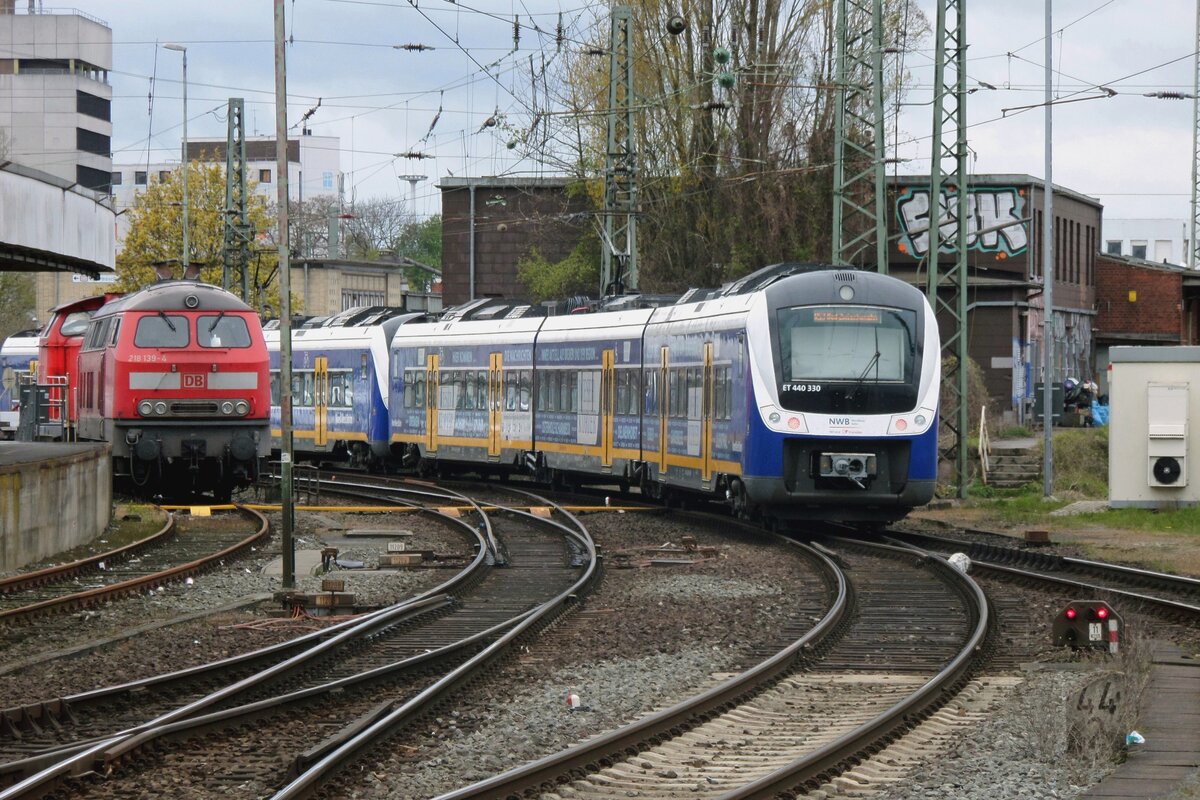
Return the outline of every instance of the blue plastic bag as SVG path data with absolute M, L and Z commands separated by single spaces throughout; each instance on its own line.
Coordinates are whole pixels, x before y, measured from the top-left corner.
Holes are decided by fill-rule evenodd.
M 1109 406 L 1103 405 L 1094 400 L 1091 405 L 1092 424 L 1095 426 L 1104 426 L 1108 424 L 1109 420 Z

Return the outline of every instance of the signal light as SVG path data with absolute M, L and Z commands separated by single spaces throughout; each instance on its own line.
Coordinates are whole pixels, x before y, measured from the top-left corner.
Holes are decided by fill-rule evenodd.
M 1120 614 L 1108 604 L 1099 600 L 1071 601 L 1054 619 L 1051 632 L 1055 644 L 1068 646 L 1074 649 L 1084 648 L 1106 650 L 1112 655 L 1118 652 L 1123 624 Z

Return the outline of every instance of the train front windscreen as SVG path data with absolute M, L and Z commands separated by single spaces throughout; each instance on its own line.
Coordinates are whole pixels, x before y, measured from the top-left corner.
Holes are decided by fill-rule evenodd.
M 782 406 L 791 410 L 817 412 L 857 411 L 864 413 L 892 413 L 909 409 L 916 400 L 915 376 L 919 374 L 919 350 L 916 338 L 917 318 L 913 310 L 887 307 L 837 305 L 833 306 L 799 306 L 778 309 L 776 321 L 780 401 Z

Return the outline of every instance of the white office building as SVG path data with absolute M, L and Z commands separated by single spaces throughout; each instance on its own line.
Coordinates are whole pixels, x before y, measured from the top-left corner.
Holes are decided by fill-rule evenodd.
M 1102 221 L 1102 234 L 1103 250 L 1106 254 L 1141 259 L 1161 264 L 1186 265 L 1188 260 L 1189 225 L 1186 219 L 1148 218 L 1113 219 L 1105 217 Z
M 321 196 L 339 196 L 343 177 L 340 168 L 340 137 L 316 136 L 306 133 L 297 138 L 289 138 L 287 147 L 289 199 L 294 202 Z M 135 197 L 154 181 L 164 180 L 179 167 L 179 160 L 161 163 L 113 164 L 111 180 L 115 206 L 118 212 L 132 207 Z M 263 136 L 246 138 L 247 177 L 250 183 L 256 184 L 253 190 L 273 205 L 278 197 L 275 138 Z M 226 164 L 227 138 L 188 138 L 188 160 Z M 118 218 L 118 250 L 128 228 L 128 215 L 122 213 Z

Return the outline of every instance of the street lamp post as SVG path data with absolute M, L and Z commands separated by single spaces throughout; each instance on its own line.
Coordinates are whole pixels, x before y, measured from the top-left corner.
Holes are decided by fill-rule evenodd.
M 182 172 L 182 263 L 185 277 L 189 270 L 189 226 L 188 179 L 187 86 L 187 49 L 184 45 L 173 43 L 167 43 L 162 46 L 170 50 L 181 52 L 182 56 L 183 94 L 183 123 Z

